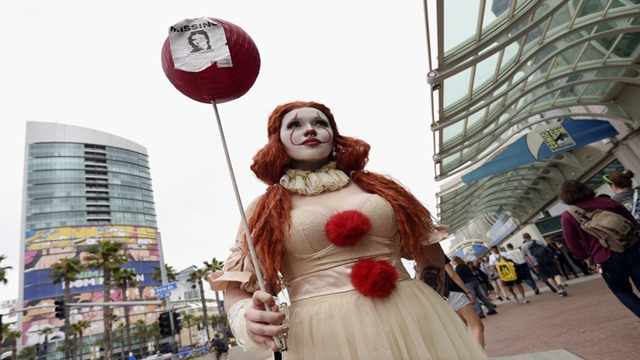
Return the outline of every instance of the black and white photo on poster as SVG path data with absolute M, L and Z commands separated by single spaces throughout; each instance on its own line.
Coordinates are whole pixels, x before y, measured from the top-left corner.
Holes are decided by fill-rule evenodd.
M 215 63 L 219 67 L 232 67 L 231 57 L 223 27 L 211 19 L 204 17 L 195 19 L 186 19 L 174 25 L 169 27 L 169 39 L 174 66 L 177 69 L 190 72 L 198 72 L 207 68 Z

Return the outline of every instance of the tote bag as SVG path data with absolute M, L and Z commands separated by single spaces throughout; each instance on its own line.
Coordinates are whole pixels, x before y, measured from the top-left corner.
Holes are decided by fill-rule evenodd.
M 506 260 L 500 255 L 500 261 L 494 265 L 496 268 L 501 280 L 504 282 L 509 282 L 517 280 L 517 276 L 515 267 L 512 262 Z

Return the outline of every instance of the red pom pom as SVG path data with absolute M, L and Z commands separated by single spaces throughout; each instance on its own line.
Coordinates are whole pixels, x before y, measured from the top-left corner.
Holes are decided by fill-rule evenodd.
M 395 282 L 398 278 L 397 269 L 387 261 L 383 260 L 377 260 L 369 258 L 358 260 L 352 270 L 350 275 L 353 286 L 364 296 L 371 296 L 379 298 L 383 298 L 389 295 L 396 286 Z
M 325 231 L 329 241 L 338 246 L 352 246 L 359 242 L 364 235 L 371 229 L 371 223 L 368 217 L 356 210 L 347 210 L 331 217 L 327 222 L 325 226 Z
M 223 27 L 234 67 L 218 68 L 215 64 L 199 72 L 191 72 L 175 69 L 168 36 L 164 43 L 161 56 L 162 66 L 165 74 L 171 83 L 181 92 L 188 97 L 199 102 L 208 103 L 215 99 L 217 103 L 224 103 L 238 98 L 248 92 L 256 80 L 260 69 L 260 57 L 257 47 L 249 35 L 241 28 L 229 22 L 218 19 L 209 18 Z

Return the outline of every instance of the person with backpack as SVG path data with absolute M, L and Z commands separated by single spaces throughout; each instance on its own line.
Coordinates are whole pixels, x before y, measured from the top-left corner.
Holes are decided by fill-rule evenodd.
M 640 288 L 640 241 L 638 241 L 638 233 L 640 226 L 630 212 L 621 204 L 611 199 L 596 196 L 592 189 L 576 180 L 564 181 L 560 186 L 558 195 L 560 200 L 568 205 L 577 207 L 585 212 L 591 212 L 598 209 L 621 215 L 631 224 L 632 228 L 623 241 L 630 246 L 625 249 L 611 247 L 607 248 L 603 243 L 608 244 L 585 230 L 573 214 L 566 210 L 561 217 L 561 223 L 567 245 L 576 259 L 585 259 L 592 268 L 597 265 L 606 284 L 620 302 L 640 318 L 640 297 L 634 293 L 630 280 L 635 284 L 636 288 Z
M 636 189 L 632 189 L 632 179 L 634 176 L 633 171 L 627 170 L 624 172 L 613 172 L 603 177 L 610 189 L 615 195 L 611 199 L 625 206 L 629 212 L 633 215 L 636 221 L 640 223 L 640 190 Z
M 227 342 L 223 339 L 219 337 L 221 336 L 218 333 L 214 334 L 214 339 L 212 345 L 216 352 L 216 356 L 218 360 L 224 360 L 227 358 L 228 346 Z
M 527 262 L 531 265 L 535 272 L 545 277 L 550 285 L 552 287 L 556 289 L 559 297 L 566 297 L 568 294 L 565 288 L 565 281 L 560 272 L 557 266 L 557 261 L 552 251 L 547 247 L 545 243 L 539 240 L 532 240 L 532 239 L 529 233 L 523 233 L 523 243 L 521 250 L 523 256 Z

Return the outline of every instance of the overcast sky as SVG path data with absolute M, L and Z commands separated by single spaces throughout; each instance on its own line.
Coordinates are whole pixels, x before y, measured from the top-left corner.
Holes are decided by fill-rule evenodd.
M 0 22 L 4 28 L 0 64 L 1 177 L 0 190 L 0 253 L 9 256 L 1 265 L 14 267 L 8 274 L 9 285 L 0 285 L 0 300 L 18 298 L 18 279 L 25 130 L 27 121 L 59 122 L 99 130 L 135 141 L 148 149 L 159 230 L 162 235 L 166 262 L 179 270 L 216 258 L 226 260 L 240 220 L 211 106 L 191 100 L 177 91 L 163 75 L 159 53 L 170 26 L 186 18 L 211 17 L 229 21 L 243 28 L 257 44 L 263 65 L 253 89 L 239 99 L 218 106 L 245 207 L 267 187 L 256 179 L 249 168 L 253 154 L 266 142 L 266 118 L 276 105 L 293 100 L 312 100 L 326 103 L 335 115 L 341 134 L 364 139 L 372 145 L 368 169 L 389 175 L 401 181 L 434 213 L 437 187 L 433 179 L 433 136 L 430 130 L 429 90 L 425 79 L 428 68 L 423 1 L 301 1 L 194 1 L 26 1 L 0 1 Z

